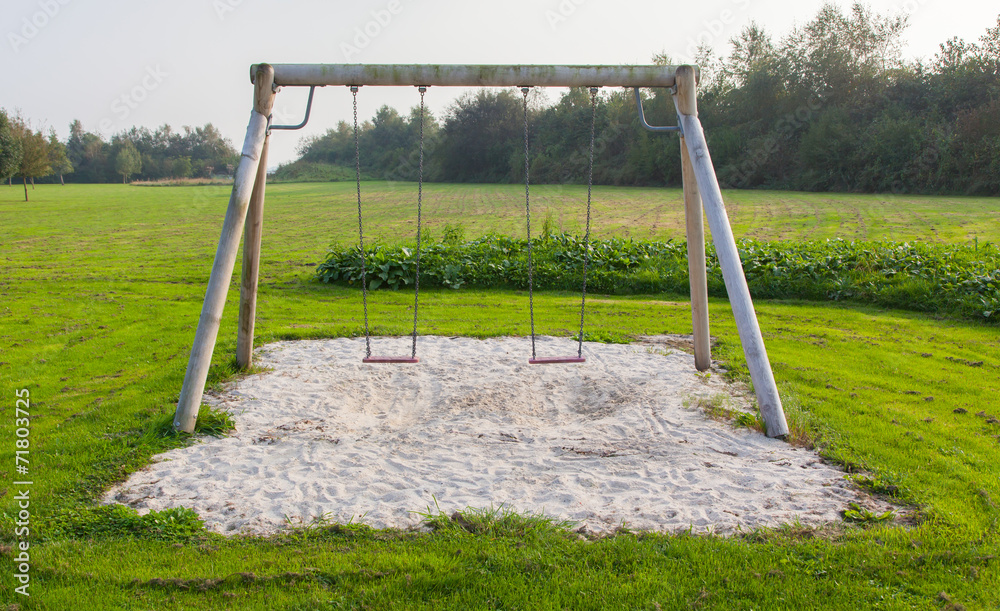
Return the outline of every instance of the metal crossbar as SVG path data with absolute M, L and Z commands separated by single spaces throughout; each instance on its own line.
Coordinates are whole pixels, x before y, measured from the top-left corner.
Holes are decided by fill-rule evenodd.
M 670 87 L 674 85 L 677 66 L 638 65 L 632 66 L 610 65 L 504 65 L 392 64 L 271 64 L 274 69 L 274 83 L 279 86 L 348 86 L 352 85 L 395 86 L 487 86 L 512 87 L 535 86 L 568 87 Z M 258 64 L 250 68 L 251 82 L 256 76 Z

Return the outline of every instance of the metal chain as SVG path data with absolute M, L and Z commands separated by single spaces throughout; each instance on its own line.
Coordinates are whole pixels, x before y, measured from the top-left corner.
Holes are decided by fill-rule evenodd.
M 527 240 L 528 264 L 529 296 L 530 329 L 531 347 L 531 358 L 536 359 L 534 314 L 533 309 L 533 263 L 530 216 L 529 171 L 529 146 L 528 123 L 528 100 L 529 87 L 522 87 L 523 101 L 524 131 L 524 161 L 525 195 Z
M 596 104 L 598 88 L 590 87 L 592 111 L 592 117 L 590 137 L 587 202 L 586 225 L 584 244 L 585 255 L 583 266 L 582 293 L 581 305 L 580 328 L 578 348 L 578 357 L 582 357 L 587 280 L 587 272 L 590 259 L 590 247 L 589 243 L 591 219 L 591 207 L 593 176 L 595 140 L 596 114 Z
M 421 230 L 423 165 L 424 155 L 424 99 L 426 87 L 422 86 L 418 89 L 420 93 L 419 156 L 418 185 L 417 220 L 417 236 L 415 278 L 414 315 L 414 323 L 412 337 L 412 345 L 411 358 L 416 358 L 417 330 L 419 295 L 420 258 L 421 250 Z
M 355 151 L 358 213 L 359 237 L 359 248 L 361 256 L 361 269 L 362 273 L 361 284 L 363 298 L 365 343 L 365 358 L 371 357 L 371 341 L 368 316 L 366 266 L 363 232 L 362 209 L 360 177 L 360 160 L 358 126 L 357 96 L 358 86 L 350 86 L 353 97 L 354 135 Z

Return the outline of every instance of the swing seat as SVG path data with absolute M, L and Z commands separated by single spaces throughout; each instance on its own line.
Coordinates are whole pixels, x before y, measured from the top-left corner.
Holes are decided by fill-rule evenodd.
M 361 362 L 366 363 L 419 363 L 419 357 L 397 356 L 372 356 L 363 358 Z
M 533 358 L 528 360 L 528 364 L 551 364 L 574 363 L 582 363 L 586 362 L 586 357 L 570 356 L 564 357 L 541 357 Z

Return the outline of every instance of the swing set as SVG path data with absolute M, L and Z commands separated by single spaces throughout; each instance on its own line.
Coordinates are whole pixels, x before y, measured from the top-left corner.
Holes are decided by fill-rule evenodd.
M 372 356 L 367 294 L 367 270 L 364 252 L 364 230 L 360 172 L 360 155 L 357 107 L 357 96 L 360 86 L 352 86 L 355 158 L 358 212 L 359 246 L 362 276 L 361 283 L 364 318 L 365 350 L 364 363 L 418 363 L 417 349 L 421 239 L 422 229 L 422 185 L 423 181 L 425 96 L 427 87 L 419 85 L 420 101 L 419 124 L 419 150 L 414 288 L 414 312 L 411 351 L 409 356 Z M 537 357 L 533 305 L 533 266 L 530 206 L 528 105 L 529 87 L 522 87 L 523 104 L 525 201 L 528 265 L 529 309 L 531 352 L 530 364 L 584 363 L 587 359 L 582 355 L 586 297 L 586 280 L 590 257 L 589 239 L 590 233 L 594 146 L 595 142 L 597 87 L 590 87 L 591 119 L 586 224 L 580 312 L 580 330 L 576 356 Z M 297 126 L 272 126 L 271 129 L 299 129 L 307 123 L 314 88 L 310 88 L 305 120 Z
M 268 146 L 272 130 L 300 130 L 309 120 L 315 87 L 347 86 L 352 94 L 353 107 L 359 247 L 362 258 L 362 297 L 365 338 L 364 364 L 418 363 L 417 351 L 424 145 L 425 93 L 430 86 L 474 86 L 519 87 L 523 96 L 525 212 L 527 238 L 531 364 L 586 363 L 583 346 L 590 233 L 597 95 L 600 87 L 629 87 L 634 88 L 639 124 L 649 131 L 680 133 L 696 369 L 703 371 L 711 366 L 709 338 L 703 211 L 708 220 L 768 437 L 783 437 L 789 432 L 701 124 L 696 113 L 697 70 L 691 66 L 382 65 L 255 64 L 249 70 L 254 87 L 254 103 L 231 196 L 174 419 L 174 429 L 193 432 L 232 274 L 242 228 L 244 247 L 236 363 L 243 368 L 251 366 L 252 358 Z M 583 87 L 590 89 L 591 117 L 586 222 L 577 355 L 539 357 L 536 352 L 534 315 L 529 164 L 528 95 L 532 86 Z M 364 221 L 360 174 L 357 103 L 359 89 L 364 86 L 415 86 L 420 94 L 419 152 L 413 326 L 410 356 L 373 356 L 369 321 L 367 272 L 364 252 Z M 296 125 L 270 125 L 275 96 L 283 86 L 306 86 L 310 87 L 304 121 Z M 653 126 L 645 122 L 640 87 L 670 87 L 679 121 L 677 126 Z

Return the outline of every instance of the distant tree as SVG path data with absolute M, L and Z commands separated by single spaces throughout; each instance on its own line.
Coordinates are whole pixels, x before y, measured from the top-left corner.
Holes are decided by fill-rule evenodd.
M 0 179 L 6 179 L 10 182 L 11 177 L 16 174 L 20 166 L 23 150 L 21 140 L 14 134 L 10 120 L 4 111 L 0 109 Z
M 517 174 L 518 167 L 523 174 L 524 155 L 523 150 L 523 113 L 521 96 L 510 90 L 492 90 L 482 89 L 475 92 L 468 92 L 457 99 L 449 109 L 442 128 L 443 141 L 435 160 L 439 165 L 443 174 L 453 180 L 464 182 L 499 182 Z M 534 114 L 529 112 L 529 125 Z
M 128 177 L 141 171 L 142 163 L 140 154 L 133 143 L 129 140 L 122 140 L 117 154 L 115 160 L 115 169 L 117 173 L 122 175 L 124 185 L 128 182 Z
M 171 176 L 175 178 L 189 178 L 192 174 L 193 168 L 191 158 L 183 155 L 172 160 L 171 165 Z
M 352 126 L 345 121 L 339 121 L 335 129 L 329 129 L 321 136 L 314 136 L 304 137 L 299 143 L 297 149 L 302 160 L 313 162 L 322 162 L 340 165 L 348 165 L 353 164 L 354 156 L 354 138 Z
M 48 146 L 48 153 L 49 163 L 53 172 L 59 176 L 60 184 L 65 185 L 63 175 L 74 172 L 73 166 L 68 157 L 66 145 L 59 141 L 54 129 L 50 131 Z
M 29 201 L 27 186 L 29 180 L 33 182 L 34 178 L 38 178 L 50 175 L 52 171 L 48 157 L 48 143 L 41 131 L 33 131 L 28 123 L 20 117 L 15 117 L 13 124 L 13 132 L 20 141 L 23 153 L 20 164 L 15 174 L 22 177 L 25 191 L 25 202 Z
M 859 2 L 853 3 L 850 15 L 845 15 L 836 4 L 828 2 L 822 6 L 816 17 L 805 25 L 794 30 L 783 42 L 781 52 L 788 64 L 790 84 L 793 88 L 800 88 L 826 102 L 858 106 L 862 103 L 879 99 L 879 89 L 895 70 L 903 67 L 902 54 L 902 35 L 907 25 L 906 15 L 888 16 L 873 15 L 868 7 Z
M 803 169 L 801 178 L 804 188 L 811 190 L 848 190 L 853 187 L 852 177 L 856 168 L 852 165 L 857 135 L 852 128 L 849 113 L 839 107 L 834 107 L 823 113 L 817 120 L 811 122 L 809 128 L 800 140 L 799 161 Z
M 74 120 L 70 126 L 70 134 L 67 144 L 67 155 L 75 170 L 75 181 L 86 183 L 101 183 L 115 180 L 115 173 L 113 163 L 109 163 L 109 159 L 113 160 L 112 147 L 98 134 L 86 132 L 79 120 Z
M 994 75 L 1000 74 L 1000 15 L 998 15 L 996 26 L 988 29 L 986 33 L 980 39 L 980 44 L 978 45 L 979 59 Z

